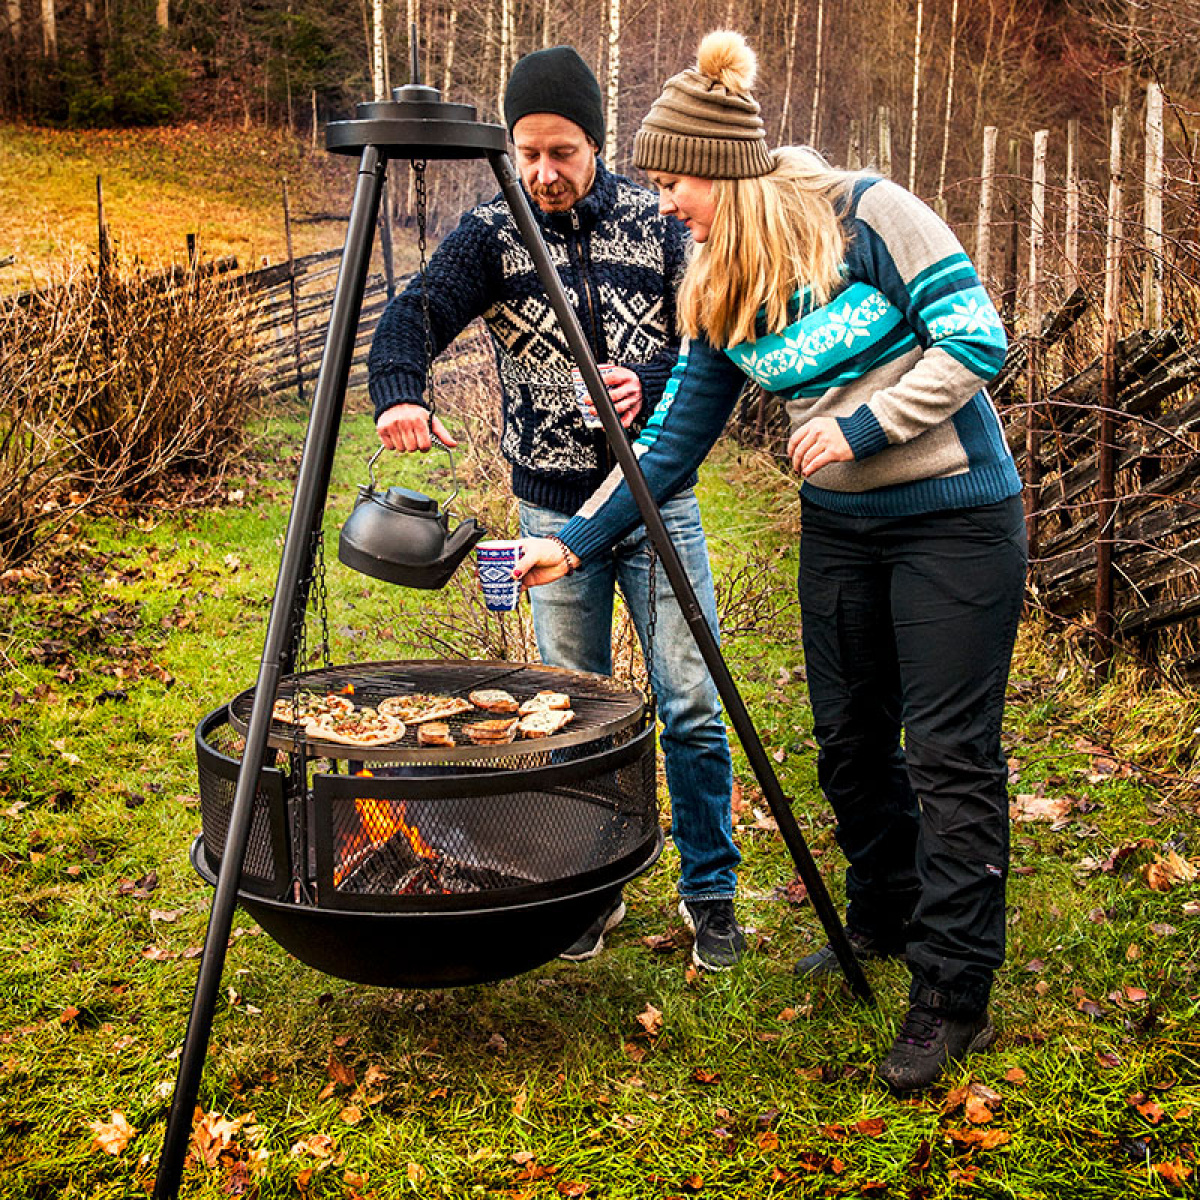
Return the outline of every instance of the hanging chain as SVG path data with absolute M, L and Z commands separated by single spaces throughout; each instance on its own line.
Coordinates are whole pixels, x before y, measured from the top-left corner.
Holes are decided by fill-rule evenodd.
M 326 578 L 323 529 L 314 534 L 313 544 L 314 582 L 316 586 L 316 605 L 320 630 L 321 664 L 327 670 L 331 665 L 328 613 L 327 608 L 328 594 Z
M 647 534 L 647 545 L 649 556 L 648 589 L 648 617 L 645 656 L 645 662 L 647 674 L 647 689 L 650 695 L 652 707 L 656 707 L 654 692 L 653 671 L 655 659 L 655 641 L 658 616 L 657 605 L 657 578 L 658 556 L 654 545 Z

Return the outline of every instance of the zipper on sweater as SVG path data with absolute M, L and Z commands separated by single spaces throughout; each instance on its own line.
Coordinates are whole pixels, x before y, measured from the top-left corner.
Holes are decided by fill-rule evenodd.
M 599 340 L 594 301 L 585 258 L 582 232 L 578 214 L 573 208 L 570 213 L 572 226 L 576 242 L 576 250 L 579 266 L 581 289 L 586 300 L 591 332 L 591 349 L 598 359 L 602 356 Z M 615 463 L 615 459 L 605 436 L 602 431 L 597 436 L 598 450 L 603 463 L 603 474 L 608 475 Z

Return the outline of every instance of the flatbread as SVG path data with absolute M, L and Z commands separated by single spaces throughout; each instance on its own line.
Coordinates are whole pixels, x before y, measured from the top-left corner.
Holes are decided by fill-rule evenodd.
M 354 709 L 354 704 L 348 697 L 332 693 L 321 694 L 302 690 L 295 698 L 281 697 L 275 701 L 272 710 L 273 719 L 288 724 L 299 724 L 308 727 L 325 716 L 351 713 Z
M 570 696 L 565 693 L 553 691 L 540 691 L 536 695 L 525 701 L 520 705 L 519 712 L 524 715 L 543 710 L 570 710 L 572 705 Z
M 468 697 L 472 705 L 493 713 L 516 713 L 519 707 L 515 698 L 509 693 L 501 689 L 482 689 L 469 693 Z
M 349 713 L 325 715 L 307 728 L 313 739 L 358 746 L 374 746 L 390 744 L 402 740 L 406 731 L 404 723 L 395 717 L 378 712 L 371 708 L 362 708 Z
M 417 731 L 417 741 L 419 745 L 428 746 L 453 747 L 456 743 L 450 732 L 449 726 L 446 722 L 430 721 L 420 725 Z
M 463 731 L 471 741 L 477 744 L 507 744 L 514 740 L 518 724 L 518 717 L 507 718 L 464 724 Z
M 575 718 L 572 710 L 542 708 L 529 713 L 519 720 L 518 731 L 523 737 L 530 738 L 546 737 L 561 730 Z
M 474 706 L 466 699 L 440 695 L 416 693 L 389 697 L 381 701 L 377 707 L 379 712 L 395 717 L 407 724 L 414 725 L 429 721 L 443 721 L 450 717 L 471 711 Z

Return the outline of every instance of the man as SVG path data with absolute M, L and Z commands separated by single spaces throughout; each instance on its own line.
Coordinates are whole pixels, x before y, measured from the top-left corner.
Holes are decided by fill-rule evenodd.
M 624 427 L 635 428 L 660 398 L 678 353 L 673 288 L 687 247 L 681 225 L 659 217 L 654 194 L 607 170 L 598 155 L 605 133 L 601 96 L 595 76 L 572 47 L 558 46 L 524 56 L 514 68 L 505 94 L 505 113 L 520 176 L 555 264 L 597 361 L 615 364 L 605 380 Z M 640 527 L 605 558 L 531 596 L 535 637 L 544 663 L 610 675 L 613 591 L 618 582 L 652 668 L 652 685 L 658 701 L 674 840 L 681 858 L 680 913 L 695 933 L 693 959 L 706 970 L 726 969 L 740 959 L 745 943 L 732 909 L 739 855 L 732 837 L 730 756 L 719 698 L 661 569 L 651 601 L 650 546 Z M 569 350 L 506 204 L 500 196 L 467 212 L 430 259 L 425 282 L 434 355 L 441 352 L 472 319 L 482 315 L 493 341 L 502 392 L 502 451 L 511 466 L 523 537 L 555 534 L 614 465 L 603 432 L 586 428 L 572 388 Z M 417 279 L 385 309 L 369 355 L 370 390 L 382 444 L 398 451 L 429 450 L 432 433 L 450 447 L 458 443 L 425 405 L 426 351 L 421 281 Z M 715 596 L 692 478 L 663 508 L 663 516 L 712 628 L 717 629 Z M 604 934 L 624 917 L 621 897 L 563 956 L 578 961 L 601 952 Z

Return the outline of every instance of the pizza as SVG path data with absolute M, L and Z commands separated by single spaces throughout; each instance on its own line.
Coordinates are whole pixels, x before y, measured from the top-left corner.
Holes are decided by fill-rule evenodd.
M 390 744 L 402 740 L 407 727 L 397 718 L 368 707 L 363 707 L 347 713 L 328 713 L 306 727 L 308 732 L 313 739 L 358 746 L 374 746 Z
M 294 698 L 282 697 L 275 701 L 272 711 L 272 718 L 287 724 L 300 724 L 306 727 L 328 715 L 344 715 L 354 710 L 354 703 L 346 697 L 332 693 L 323 694 L 301 690 Z
M 569 709 L 564 710 L 560 709 L 540 708 L 533 711 L 520 718 L 518 726 L 519 733 L 525 738 L 539 738 L 548 736 L 559 731 L 574 719 L 574 713 Z
M 515 698 L 509 693 L 501 689 L 482 689 L 469 693 L 469 698 L 472 705 L 493 713 L 502 714 L 518 712 L 518 704 Z
M 518 724 L 518 717 L 512 717 L 505 719 L 497 719 L 465 724 L 462 730 L 472 742 L 483 745 L 492 744 L 507 744 L 514 740 Z
M 389 697 L 381 701 L 377 707 L 378 711 L 397 718 L 405 723 L 414 725 L 429 721 L 443 721 L 452 716 L 471 711 L 473 706 L 469 701 L 459 698 L 433 694 L 414 693 Z
M 417 743 L 422 746 L 429 746 L 452 747 L 456 745 L 447 723 L 439 721 L 429 721 L 420 725 L 417 731 Z
M 540 691 L 536 695 L 525 701 L 520 705 L 519 712 L 523 715 L 529 714 L 544 710 L 571 710 L 571 697 L 566 693 L 551 691 Z

